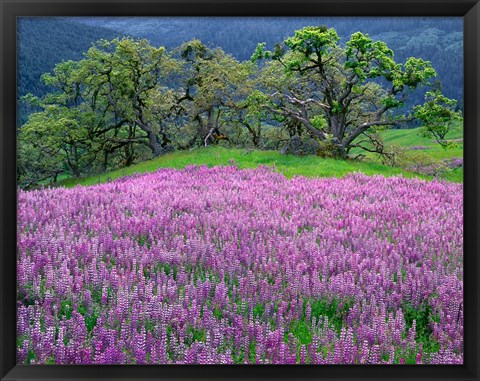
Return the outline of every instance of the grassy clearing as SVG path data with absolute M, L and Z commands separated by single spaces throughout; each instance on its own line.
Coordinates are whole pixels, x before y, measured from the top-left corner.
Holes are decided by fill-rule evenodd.
M 426 148 L 424 152 L 437 159 L 444 159 L 454 157 L 463 157 L 463 125 L 459 122 L 446 137 L 447 140 L 455 140 L 458 146 L 454 148 L 445 149 L 432 139 L 423 137 L 420 134 L 420 128 L 406 129 L 391 129 L 381 132 L 381 135 L 386 145 L 396 145 L 407 148 L 422 146 Z M 367 157 L 371 157 L 375 156 L 360 149 L 353 149 L 351 153 L 361 153 L 366 154 Z
M 432 177 L 419 175 L 383 165 L 378 163 L 368 162 L 347 161 L 321 158 L 313 155 L 300 157 L 292 155 L 283 155 L 276 151 L 261 151 L 242 149 L 229 149 L 222 147 L 205 147 L 189 151 L 180 151 L 161 156 L 155 159 L 136 164 L 129 167 L 94 176 L 77 179 L 69 178 L 61 180 L 58 184 L 68 187 L 79 185 L 91 185 L 101 183 L 121 177 L 137 173 L 151 172 L 166 167 L 181 169 L 190 164 L 211 166 L 236 164 L 240 168 L 255 168 L 259 165 L 273 166 L 288 178 L 298 175 L 310 177 L 342 177 L 349 173 L 361 172 L 367 175 L 381 174 L 387 176 L 393 176 L 401 174 L 406 177 L 417 177 L 427 179 Z

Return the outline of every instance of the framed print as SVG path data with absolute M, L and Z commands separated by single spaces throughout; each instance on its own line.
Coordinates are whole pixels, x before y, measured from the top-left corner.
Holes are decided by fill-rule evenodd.
M 250 379 L 410 379 L 479 380 L 479 237 L 479 84 L 480 6 L 477 1 L 242 1 L 34 1 L 1 1 L 1 212 L 0 376 L 2 380 L 71 379 Z

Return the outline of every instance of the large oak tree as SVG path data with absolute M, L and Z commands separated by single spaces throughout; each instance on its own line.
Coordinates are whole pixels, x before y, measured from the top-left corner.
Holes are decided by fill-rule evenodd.
M 338 43 L 340 39 L 334 29 L 321 26 L 298 29 L 293 36 L 276 45 L 274 51 L 265 51 L 265 44 L 259 44 L 252 57 L 253 61 L 268 58 L 269 62 L 263 67 L 264 96 L 260 98 L 263 106 L 272 113 L 297 122 L 335 156 L 345 157 L 360 136 L 368 134 L 381 126 L 393 126 L 411 119 L 411 116 L 402 116 L 391 111 L 401 108 L 411 91 L 422 85 L 429 85 L 429 80 L 437 74 L 429 62 L 415 57 L 408 58 L 404 64 L 395 61 L 393 52 L 383 41 L 374 41 L 366 34 L 359 32 L 353 34 L 343 47 Z

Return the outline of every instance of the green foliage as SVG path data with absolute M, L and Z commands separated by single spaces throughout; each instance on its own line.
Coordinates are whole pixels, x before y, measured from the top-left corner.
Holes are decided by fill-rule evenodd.
M 270 98 L 267 95 L 262 92 L 258 90 L 254 90 L 248 95 L 247 100 L 248 104 L 250 113 L 255 112 L 260 112 L 262 108 L 261 109 L 261 105 L 269 101 Z
M 97 314 L 90 314 L 92 315 L 87 315 L 84 317 L 86 329 L 87 329 L 87 332 L 91 332 L 97 324 L 98 316 Z
M 60 317 L 64 318 L 67 320 L 71 319 L 72 315 L 72 304 L 71 300 L 63 300 L 62 302 L 61 300 L 60 311 Z
M 460 121 L 463 120 L 461 112 L 456 110 L 457 101 L 444 96 L 439 90 L 427 92 L 425 96 L 426 101 L 424 105 L 419 105 L 414 108 L 415 113 L 415 117 L 423 123 L 423 127 L 421 130 L 422 136 L 433 138 L 444 148 L 452 148 L 457 147 L 455 143 L 444 139 L 455 125 L 456 121 Z
M 313 335 L 310 325 L 304 320 L 296 320 L 291 323 L 289 331 L 298 341 L 299 346 L 308 344 L 312 342 Z
M 307 345 L 311 343 L 313 338 L 312 323 L 314 319 L 318 323 L 323 324 L 328 318 L 328 324 L 332 327 L 339 333 L 345 324 L 344 319 L 345 315 L 353 305 L 353 301 L 349 300 L 340 301 L 336 299 L 317 299 L 313 300 L 304 300 L 303 311 L 301 319 L 292 321 L 289 326 L 289 328 L 284 334 L 284 340 L 287 341 L 290 334 L 298 340 L 297 347 L 299 350 L 302 345 Z M 309 304 L 311 309 L 310 319 L 307 320 L 305 312 L 307 304 Z
M 416 307 L 407 302 L 402 304 L 402 308 L 406 325 L 405 335 L 410 327 L 411 329 L 414 319 L 416 323 L 416 334 L 415 339 L 417 343 L 422 343 L 423 351 L 429 354 L 434 352 L 438 352 L 439 348 L 439 344 L 433 337 L 432 323 L 436 320 L 438 320 L 438 317 L 434 315 L 431 307 L 428 303 L 423 303 Z
M 420 58 L 410 57 L 403 64 L 395 61 L 393 52 L 384 41 L 375 41 L 366 34 L 359 32 L 353 33 L 344 48 L 339 44 L 340 38 L 334 29 L 323 26 L 311 27 L 296 30 L 293 36 L 283 40 L 284 48 L 282 54 L 265 51 L 265 44 L 260 44 L 254 54 L 254 61 L 260 58 L 269 58 L 284 72 L 284 76 L 280 75 L 274 64 L 262 66 L 259 78 L 261 86 L 265 88 L 264 94 L 269 96 L 269 100 L 258 98 L 263 107 L 273 116 L 281 117 L 285 126 L 295 125 L 296 131 L 290 133 L 290 138 L 305 133 L 323 145 L 322 154 L 326 156 L 345 157 L 352 147 L 364 147 L 354 143 L 363 134 L 369 132 L 380 126 L 393 126 L 410 119 L 400 115 L 392 116 L 392 111 L 403 107 L 412 89 L 429 84 L 429 80 L 437 74 L 430 62 Z M 327 122 L 319 129 L 320 118 Z M 376 78 L 383 78 L 384 82 L 379 82 Z M 325 152 L 330 147 L 331 153 Z
M 145 244 L 147 248 L 150 248 L 150 242 L 148 240 L 148 236 L 146 235 L 140 235 L 138 238 L 138 242 L 139 246 L 145 246 Z
M 55 363 L 55 356 L 51 355 L 53 356 L 51 356 L 46 360 L 46 364 L 49 365 L 54 365 Z
M 326 128 L 328 126 L 327 121 L 323 115 L 315 115 L 311 120 L 311 124 L 316 128 L 322 130 Z
M 392 81 L 395 72 L 400 71 L 400 65 L 395 62 L 393 58 L 394 56 L 393 51 L 389 48 L 385 42 L 379 41 L 374 41 L 366 34 L 359 32 L 352 34 L 350 39 L 346 44 L 347 48 L 345 52 L 346 58 L 344 66 L 347 69 L 351 69 L 361 83 L 368 78 L 375 78 L 383 75 L 388 81 Z
M 250 340 L 249 344 L 248 353 L 248 358 L 251 364 L 255 364 L 256 362 L 256 349 L 257 345 L 255 340 L 253 339 L 254 340 Z
M 416 307 L 407 302 L 402 305 L 402 309 L 404 314 L 404 318 L 406 323 L 406 329 L 411 328 L 414 320 L 416 321 L 416 328 L 417 336 L 420 337 L 429 336 L 432 332 L 429 326 L 430 322 L 430 316 L 432 312 L 432 308 L 427 304 L 423 304 Z
M 200 145 L 217 144 L 222 140 L 230 141 L 232 135 L 238 135 L 238 125 L 255 123 L 259 116 L 259 111 L 248 107 L 254 103 L 246 98 L 253 92 L 253 83 L 250 78 L 254 66 L 248 62 L 239 63 L 233 56 L 227 54 L 221 49 L 210 49 L 197 39 L 183 44 L 178 49 L 180 55 L 185 62 L 183 69 L 185 80 L 185 95 L 179 97 L 179 107 L 188 119 L 188 130 L 182 127 L 182 132 L 188 136 L 187 143 L 183 148 L 189 148 Z
M 296 31 L 293 37 L 287 38 L 284 42 L 292 51 L 299 52 L 307 58 L 314 54 L 318 57 L 332 48 L 335 48 L 340 38 L 337 33 L 333 28 L 328 29 L 326 26 L 313 26 L 309 27 L 306 27 Z M 294 65 L 292 68 L 296 68 Z
M 403 104 L 403 102 L 397 99 L 396 99 L 392 96 L 388 96 L 383 99 L 382 98 L 382 103 L 385 107 L 392 108 L 401 107 Z
M 396 61 L 392 49 L 383 41 L 378 41 L 364 33 L 356 32 L 342 45 L 337 30 L 323 26 L 310 26 L 299 29 L 268 52 L 266 43 L 258 44 L 251 61 L 240 62 L 220 48 L 211 48 L 198 39 L 189 40 L 169 53 L 164 47 L 154 47 L 146 40 L 127 38 L 96 41 L 79 61 L 68 60 L 58 63 L 51 72 L 42 76 L 43 83 L 52 90 L 42 98 L 29 94 L 21 99 L 38 111 L 31 114 L 19 133 L 18 183 L 23 189 L 41 184 L 56 184 L 60 178 L 100 174 L 118 167 L 129 167 L 136 162 L 157 157 L 175 149 L 182 150 L 211 145 L 227 147 L 268 148 L 301 154 L 316 153 L 324 157 L 346 158 L 352 148 L 366 148 L 358 143 L 361 137 L 374 135 L 386 126 L 394 126 L 408 121 L 410 117 L 399 113 L 413 89 L 428 85 L 436 73 L 429 61 L 414 57 L 407 58 L 404 63 Z M 425 106 L 415 108 L 415 117 L 424 123 L 424 134 L 443 133 L 446 126 L 459 116 L 454 102 L 440 94 L 429 92 Z M 451 146 L 452 142 L 441 139 L 440 144 Z M 266 60 L 260 67 L 255 64 L 259 59 Z M 149 244 L 140 237 L 139 245 Z
M 333 298 L 332 300 L 324 299 L 313 300 L 309 302 L 311 309 L 311 318 L 316 318 L 318 322 L 321 317 L 327 317 L 330 324 L 339 332 L 344 324 L 344 316 L 349 310 L 353 305 L 353 300 L 347 300 L 341 301 L 337 299 Z
M 405 69 L 400 78 L 396 78 L 397 81 L 396 86 L 407 86 L 412 89 L 416 88 L 420 85 L 425 85 L 429 84 L 428 80 L 433 77 L 437 75 L 436 71 L 434 70 L 429 61 L 426 61 L 420 58 L 409 57 L 404 65 Z
M 341 102 L 336 101 L 332 101 L 332 106 L 331 104 L 330 112 L 333 114 L 338 114 L 342 112 L 343 110 L 343 106 L 339 103 Z
M 183 44 L 180 48 L 181 52 L 181 56 L 185 61 L 190 62 L 196 62 L 200 59 L 210 59 L 211 57 L 209 50 L 199 39 L 195 39 Z
M 215 307 L 213 311 L 213 316 L 217 318 L 217 319 L 221 319 L 223 316 L 222 310 L 220 308 L 216 307 Z
M 205 342 L 206 338 L 206 333 L 205 329 L 198 329 L 189 324 L 186 329 L 186 334 L 185 341 L 187 345 L 191 345 L 194 342 Z
M 259 43 L 256 48 L 254 52 L 251 57 L 251 61 L 254 63 L 261 59 L 266 59 L 271 58 L 273 54 L 270 52 L 265 50 L 266 43 Z
M 256 305 L 255 305 L 253 309 L 253 317 L 256 318 L 262 317 L 264 313 L 265 309 L 264 305 L 260 303 Z
M 28 354 L 26 362 L 28 364 L 32 363 L 33 360 L 36 360 L 36 354 L 33 349 L 29 349 L 28 352 Z

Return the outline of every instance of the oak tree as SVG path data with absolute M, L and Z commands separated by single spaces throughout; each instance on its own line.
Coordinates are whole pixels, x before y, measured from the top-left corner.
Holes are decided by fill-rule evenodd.
M 276 73 L 283 72 L 280 76 L 269 76 L 264 82 L 266 89 L 263 106 L 272 113 L 296 122 L 335 156 L 345 157 L 358 137 L 370 133 L 380 126 L 394 126 L 411 119 L 410 115 L 400 115 L 391 111 L 401 109 L 411 91 L 422 85 L 429 85 L 429 80 L 437 74 L 430 63 L 420 58 L 410 57 L 403 63 L 395 62 L 393 51 L 383 41 L 375 41 L 366 34 L 359 32 L 353 34 L 343 47 L 339 43 L 339 37 L 334 29 L 323 26 L 314 26 L 297 30 L 293 36 L 286 39 L 272 51 L 265 50 L 265 44 L 258 44 L 251 60 L 267 59 L 269 62 L 264 66 L 264 70 Z M 314 123 L 322 120 L 326 123 Z

